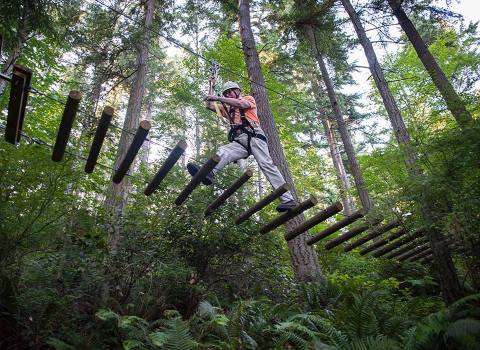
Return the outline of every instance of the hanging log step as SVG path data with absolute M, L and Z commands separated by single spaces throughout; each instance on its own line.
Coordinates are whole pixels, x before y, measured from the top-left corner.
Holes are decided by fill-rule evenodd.
M 235 224 L 238 225 L 245 221 L 255 213 L 262 209 L 269 204 L 286 192 L 290 189 L 289 184 L 284 184 L 259 201 L 246 211 L 239 216 L 235 221 Z
M 113 108 L 107 105 L 103 110 L 102 114 L 100 119 L 92 142 L 89 153 L 86 163 L 85 168 L 85 173 L 92 173 L 96 165 L 99 154 L 101 149 L 114 112 Z
M 186 186 L 183 191 L 179 194 L 174 203 L 178 206 L 182 204 L 188 197 L 193 191 L 205 178 L 215 167 L 220 161 L 220 156 L 214 155 L 204 164 Z
M 334 215 L 340 212 L 344 208 L 340 202 L 336 202 L 325 209 L 316 214 L 312 217 L 301 224 L 285 235 L 285 241 L 289 241 L 293 239 L 304 232 L 329 218 Z
M 137 130 L 124 158 L 115 173 L 112 180 L 115 184 L 119 184 L 123 179 L 129 169 L 135 158 L 138 152 L 146 138 L 151 127 L 150 121 L 145 120 L 141 121 Z
M 315 196 L 311 196 L 310 198 L 300 203 L 295 207 L 291 210 L 281 214 L 260 228 L 260 233 L 263 234 L 267 233 L 273 230 L 299 214 L 315 206 L 318 202 Z
M 75 117 L 77 113 L 80 101 L 82 96 L 80 91 L 70 91 L 64 109 L 59 127 L 57 134 L 56 141 L 53 148 L 52 158 L 51 159 L 56 162 L 61 161 L 65 152 L 66 148 L 73 124 Z
M 309 245 L 313 245 L 318 241 L 349 225 L 350 224 L 363 217 L 366 213 L 364 209 L 360 209 L 349 216 L 336 223 L 314 236 L 308 239 L 306 243 Z
M 376 218 L 375 220 L 370 223 L 365 223 L 355 228 L 340 235 L 340 236 L 330 240 L 325 243 L 325 249 L 330 250 L 344 242 L 345 242 L 370 228 L 380 224 L 383 219 L 384 218 Z
M 418 254 L 423 252 L 428 249 L 430 249 L 430 245 L 428 242 L 416 247 L 410 251 L 398 256 L 397 260 L 400 261 L 404 261 Z
M 391 222 L 377 228 L 376 228 L 369 233 L 365 236 L 347 245 L 344 249 L 345 253 L 383 234 L 391 230 L 392 229 L 401 225 L 401 222 L 398 220 L 396 220 Z
M 382 256 L 397 248 L 406 244 L 424 235 L 424 231 L 422 230 L 418 230 L 411 235 L 395 241 L 381 249 L 376 251 L 372 255 L 377 258 Z
M 5 130 L 5 139 L 6 141 L 15 145 L 20 141 L 25 113 L 26 106 L 30 88 L 31 87 L 32 71 L 24 67 L 15 64 L 12 73 L 10 94 L 9 101 L 7 118 L 7 122 Z
M 360 251 L 360 255 L 364 255 L 383 246 L 407 233 L 405 229 L 401 229 L 397 231 L 392 233 L 388 236 L 377 241 L 364 248 Z
M 154 193 L 160 184 L 186 150 L 187 144 L 185 140 L 180 140 L 175 147 L 171 152 L 167 158 L 154 177 L 145 189 L 144 192 L 145 195 L 149 196 Z
M 386 259 L 390 259 L 401 255 L 405 253 L 409 252 L 414 249 L 418 246 L 427 242 L 428 242 L 428 238 L 424 237 L 421 237 L 403 246 L 398 249 L 395 250 L 385 256 Z
M 244 184 L 253 176 L 253 170 L 247 169 L 241 177 L 240 177 L 230 186 L 216 199 L 205 209 L 204 213 L 205 217 L 209 216 L 217 209 Z
M 433 259 L 433 254 L 430 254 L 425 257 L 421 259 L 420 259 L 419 263 L 424 264 L 430 264 L 430 266 L 433 262 L 434 258 Z
M 429 248 L 424 251 L 414 256 L 413 256 L 406 261 L 413 262 L 426 257 L 432 254 L 433 253 L 431 248 Z

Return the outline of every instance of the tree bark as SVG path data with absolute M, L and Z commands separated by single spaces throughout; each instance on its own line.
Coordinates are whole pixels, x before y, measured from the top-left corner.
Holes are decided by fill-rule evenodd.
M 419 178 L 423 177 L 423 173 L 418 163 L 418 157 L 411 144 L 411 139 L 399 109 L 389 87 L 377 58 L 373 47 L 367 36 L 359 17 L 349 0 L 341 0 L 343 5 L 353 24 L 360 42 L 364 50 L 369 66 L 373 78 L 381 96 L 391 123 L 396 139 L 403 154 L 408 174 L 411 180 L 418 182 Z M 434 220 L 433 213 L 426 195 L 427 188 L 422 188 L 420 200 L 421 212 L 427 226 L 427 235 L 434 253 L 435 259 L 435 265 L 445 302 L 450 303 L 458 299 L 463 294 L 453 262 L 444 236 L 441 231 L 434 227 Z
M 468 126 L 472 121 L 472 117 L 470 113 L 466 108 L 464 103 L 455 90 L 436 61 L 413 24 L 408 17 L 403 9 L 399 0 L 388 0 L 389 5 L 403 30 L 412 44 L 418 56 L 437 88 L 440 92 L 447 106 L 459 125 L 463 128 Z
M 150 39 L 150 29 L 153 21 L 155 0 L 147 0 L 145 4 L 145 19 L 142 39 L 139 44 L 136 65 L 137 69 L 130 93 L 129 101 L 123 126 L 124 129 L 133 132 L 129 133 L 123 130 L 117 152 L 115 164 L 115 169 L 118 168 L 133 138 L 133 133 L 138 129 L 141 113 L 142 102 L 145 91 L 145 82 Z M 121 217 L 126 206 L 130 187 L 130 183 L 128 177 L 127 177 L 118 185 L 113 183 L 109 195 L 106 202 L 106 206 L 112 216 L 112 235 L 109 246 L 111 254 L 115 255 L 121 236 Z
M 275 123 L 265 87 L 265 82 L 263 76 L 250 21 L 250 7 L 249 0 L 239 0 L 239 27 L 242 45 L 249 78 L 251 82 L 251 87 L 253 95 L 257 103 L 257 109 L 260 119 L 262 127 L 268 139 L 268 145 L 273 161 L 282 174 L 285 180 L 291 187 L 292 194 L 296 199 L 297 196 L 292 177 L 288 167 Z M 296 278 L 300 281 L 309 281 L 321 278 L 323 276 L 315 250 L 311 247 L 306 245 L 306 240 L 309 232 L 305 232 L 294 239 L 288 242 L 289 250 Z M 304 215 L 299 215 L 285 224 L 286 232 L 290 231 L 304 221 Z
M 20 21 L 20 27 L 18 31 L 17 39 L 14 47 L 12 51 L 8 57 L 2 69 L 2 73 L 6 75 L 12 75 L 13 67 L 20 56 L 28 36 L 27 29 L 27 19 L 23 17 Z M 0 94 L 2 94 L 7 84 L 7 81 L 3 79 L 0 79 Z
M 304 24 L 303 27 L 308 38 L 312 51 L 321 71 L 323 81 L 325 85 L 327 92 L 337 123 L 338 128 L 349 162 L 354 180 L 363 208 L 368 211 L 373 205 L 361 172 L 360 166 L 356 157 L 354 148 L 339 105 L 337 100 L 332 81 L 329 75 L 322 55 L 317 46 L 315 36 L 314 29 L 311 24 Z

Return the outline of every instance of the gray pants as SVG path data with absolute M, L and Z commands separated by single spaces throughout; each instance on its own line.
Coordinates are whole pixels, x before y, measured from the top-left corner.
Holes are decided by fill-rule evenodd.
M 251 152 L 263 173 L 275 190 L 286 182 L 276 166 L 274 165 L 269 152 L 268 147 L 266 142 L 256 137 L 252 137 L 250 145 L 251 145 Z M 220 161 L 213 170 L 215 174 L 228 164 L 248 156 L 248 153 L 246 149 L 248 141 L 248 136 L 244 133 L 236 137 L 236 140 L 242 143 L 242 145 L 236 142 L 232 142 L 219 148 L 217 155 L 221 158 Z M 283 203 L 294 199 L 292 194 L 288 191 L 279 198 Z M 255 133 L 264 135 L 262 128 L 255 128 Z

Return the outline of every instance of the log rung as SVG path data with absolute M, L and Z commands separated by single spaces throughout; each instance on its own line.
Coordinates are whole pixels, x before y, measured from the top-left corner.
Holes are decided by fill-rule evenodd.
M 345 253 L 355 248 L 360 246 L 369 241 L 391 230 L 392 229 L 401 225 L 401 222 L 398 220 L 396 220 L 379 227 L 375 229 L 371 232 L 366 235 L 347 245 L 344 249 Z
M 154 177 L 145 189 L 144 194 L 148 196 L 155 192 L 155 191 L 163 180 L 186 150 L 187 144 L 185 140 L 180 140 L 176 146 L 171 152 L 163 164 Z
M 377 241 L 364 248 L 360 251 L 360 255 L 364 255 L 381 247 L 398 238 L 407 233 L 407 231 L 406 230 L 402 228 L 397 231 L 392 233 L 388 236 Z
M 114 175 L 112 180 L 115 184 L 119 184 L 127 173 L 137 154 L 146 138 L 151 127 L 150 121 L 144 120 L 141 121 L 132 141 L 126 153 Z
M 247 169 L 244 174 L 240 177 L 230 186 L 216 199 L 205 209 L 204 214 L 206 217 L 210 215 L 217 209 L 244 184 L 253 176 L 253 170 Z
M 183 191 L 179 194 L 174 203 L 178 206 L 182 204 L 188 197 L 193 191 L 212 170 L 213 170 L 220 160 L 220 158 L 218 155 L 214 155 L 204 164 L 186 186 Z
M 100 119 L 92 142 L 87 160 L 85 166 L 85 173 L 92 173 L 96 165 L 98 157 L 108 130 L 112 118 L 114 113 L 114 109 L 110 106 L 106 106 L 103 111 Z
M 362 225 L 340 235 L 340 236 L 330 240 L 325 243 L 325 249 L 329 250 L 343 243 L 365 231 L 370 228 L 379 224 L 380 224 L 383 219 L 384 218 L 377 218 L 370 223 L 367 223 L 369 222 L 362 224 Z
M 25 115 L 25 111 L 32 77 L 32 71 L 24 67 L 18 65 L 14 65 L 12 75 L 7 118 L 7 122 L 5 130 L 5 139 L 6 141 L 15 145 L 20 142 L 21 134 L 23 127 L 23 123 Z
M 409 251 L 397 257 L 398 262 L 399 261 L 403 261 L 408 259 L 428 249 L 430 249 L 430 245 L 428 242 L 421 245 L 417 246 Z
M 401 255 L 405 253 L 409 252 L 420 244 L 422 244 L 429 241 L 426 237 L 422 237 L 418 239 L 417 239 L 410 243 L 400 247 L 392 252 L 385 256 L 386 259 L 390 259 Z
M 387 245 L 383 248 L 374 252 L 372 255 L 377 258 L 382 256 L 397 248 L 410 242 L 423 235 L 424 234 L 423 230 L 418 230 L 411 235 L 398 240 L 394 241 L 388 245 Z
M 422 252 L 419 253 L 413 256 L 406 260 L 406 261 L 413 262 L 426 257 L 433 253 L 431 248 L 428 248 Z
M 73 124 L 79 105 L 81 99 L 81 95 L 80 91 L 70 91 L 65 106 L 57 134 L 56 142 L 55 142 L 52 155 L 52 161 L 58 162 L 62 160 L 66 148 Z
M 286 222 L 294 217 L 315 206 L 318 202 L 315 196 L 311 196 L 311 197 L 304 201 L 300 203 L 295 207 L 291 210 L 281 214 L 260 228 L 259 232 L 262 234 L 268 233 Z
M 291 231 L 285 234 L 285 241 L 289 241 L 293 239 L 304 232 L 340 212 L 344 208 L 340 202 L 335 202 L 335 203 L 326 208 L 313 216 L 309 219 L 305 221 Z
M 307 245 L 313 245 L 318 241 L 349 225 L 350 224 L 363 217 L 366 213 L 364 209 L 360 209 L 349 216 L 336 223 L 312 237 L 307 240 Z
M 279 197 L 290 189 L 289 184 L 283 184 L 268 195 L 259 201 L 246 211 L 239 216 L 235 221 L 235 224 L 238 225 L 245 221 L 255 213 L 259 211 Z

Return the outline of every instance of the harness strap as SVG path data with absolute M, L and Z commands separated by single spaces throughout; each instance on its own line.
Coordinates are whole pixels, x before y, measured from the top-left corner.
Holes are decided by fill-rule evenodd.
M 244 159 L 248 158 L 251 154 L 251 140 L 253 136 L 267 142 L 266 136 L 256 133 L 254 128 L 245 116 L 245 112 L 244 109 L 239 109 L 241 118 L 241 124 L 234 125 L 235 108 L 230 108 L 229 113 L 230 124 L 232 125 L 230 130 L 228 134 L 228 140 L 231 142 L 236 142 L 246 149 L 248 154 Z M 247 134 L 247 146 L 244 145 L 239 141 L 234 138 L 237 134 L 239 130 L 241 135 L 241 133 Z

